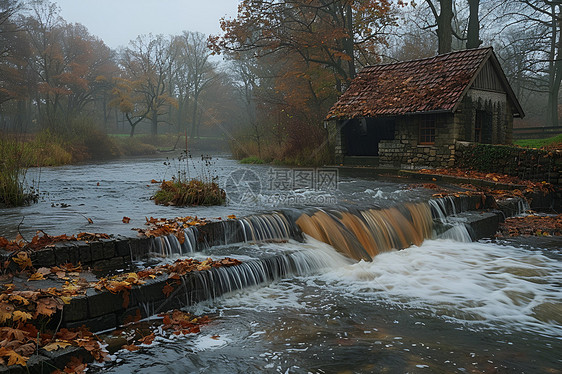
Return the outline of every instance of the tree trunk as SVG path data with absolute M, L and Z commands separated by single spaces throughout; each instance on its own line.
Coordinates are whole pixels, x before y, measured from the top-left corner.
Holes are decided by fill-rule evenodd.
M 556 43 L 556 56 L 552 71 L 553 76 L 551 80 L 552 85 L 550 89 L 549 100 L 551 107 L 549 108 L 550 116 L 550 125 L 556 128 L 559 124 L 558 117 L 558 107 L 559 95 L 562 79 L 562 60 L 561 62 L 562 54 L 562 5 L 558 5 L 558 14 L 554 13 L 557 11 L 553 5 L 553 15 L 557 29 L 553 37 L 556 41 L 556 35 L 558 34 L 558 40 Z
M 438 48 L 438 54 L 442 54 L 451 52 L 452 48 L 452 26 L 451 24 L 453 16 L 452 4 L 452 0 L 440 0 L 440 13 L 437 19 Z
M 354 43 L 353 20 L 353 13 L 351 2 L 345 5 L 345 28 L 348 35 L 347 37 L 343 39 L 344 48 L 346 55 L 350 58 L 347 63 L 348 67 L 348 82 L 355 78 L 356 72 L 355 66 L 354 49 Z
M 467 36 L 467 43 L 466 48 L 471 49 L 478 48 L 482 44 L 482 40 L 480 40 L 479 33 L 480 24 L 479 19 L 479 6 L 480 0 L 468 0 L 470 11 Z
M 557 118 L 558 114 L 557 105 L 558 93 L 554 91 L 556 72 L 555 60 L 557 52 L 557 43 L 556 41 L 558 33 L 558 24 L 556 14 L 556 6 L 551 3 L 551 37 L 550 42 L 548 80 L 549 78 L 548 89 L 547 116 L 547 123 L 551 126 L 557 126 L 558 122 Z
M 190 138 L 193 139 L 197 136 L 198 128 L 197 120 L 198 102 L 198 95 L 195 95 L 193 99 L 192 123 Z
M 152 119 L 151 130 L 151 135 L 155 137 L 156 136 L 157 136 L 158 131 L 157 127 L 158 123 L 158 112 L 157 110 L 153 110 L 152 116 L 151 121 Z

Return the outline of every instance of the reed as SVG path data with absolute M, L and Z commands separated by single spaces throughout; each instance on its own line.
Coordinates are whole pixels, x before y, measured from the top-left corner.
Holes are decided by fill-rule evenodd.
M 162 182 L 159 189 L 152 197 L 156 204 L 179 206 L 198 205 L 210 206 L 208 205 L 221 205 L 225 203 L 226 199 L 226 192 L 218 186 L 218 177 L 213 174 L 213 162 L 210 156 L 201 156 L 201 162 L 197 177 L 192 178 L 190 169 L 195 166 L 190 154 L 184 152 L 179 158 L 176 165 L 177 169 L 176 174 L 171 180 Z M 165 164 L 171 165 L 171 161 Z
M 25 179 L 28 167 L 33 161 L 34 155 L 30 148 L 21 140 L 17 138 L 2 135 L 0 138 L 0 203 L 7 206 L 19 206 L 28 204 L 37 200 L 38 197 L 33 188 L 26 186 Z

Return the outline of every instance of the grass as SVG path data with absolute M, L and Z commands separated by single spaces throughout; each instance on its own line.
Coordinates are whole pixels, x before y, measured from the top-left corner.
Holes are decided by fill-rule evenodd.
M 7 206 L 19 206 L 28 204 L 37 200 L 38 196 L 34 193 L 33 189 L 27 187 L 25 183 L 25 178 L 28 166 L 33 160 L 33 154 L 30 149 L 24 142 L 16 138 L 10 138 L 3 136 L 0 139 L 0 203 Z
M 238 162 L 240 162 L 242 164 L 262 164 L 266 163 L 260 158 L 256 156 L 252 156 L 244 158 Z
M 558 145 L 562 144 L 562 134 L 548 138 L 538 139 L 524 139 L 513 141 L 514 145 L 530 148 L 538 148 L 549 147 Z
M 154 194 L 153 198 L 156 204 L 179 206 L 189 206 L 202 205 L 206 206 L 213 205 L 221 205 L 225 203 L 226 199 L 226 194 L 224 190 L 220 188 L 216 182 L 205 182 L 195 179 L 193 179 L 188 182 L 184 182 L 176 180 L 168 181 L 163 181 L 158 191 Z

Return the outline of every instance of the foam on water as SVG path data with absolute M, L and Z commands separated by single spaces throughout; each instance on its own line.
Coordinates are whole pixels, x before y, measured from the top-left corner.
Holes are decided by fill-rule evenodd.
M 502 246 L 491 243 L 461 243 L 450 240 L 428 240 L 419 247 L 414 246 L 404 250 L 384 253 L 375 257 L 372 263 L 362 262 L 338 268 L 319 277 L 329 285 L 356 297 L 383 301 L 426 310 L 437 315 L 477 327 L 486 327 L 533 331 L 562 338 L 562 332 L 560 312 L 562 308 L 562 264 L 539 253 L 507 246 Z

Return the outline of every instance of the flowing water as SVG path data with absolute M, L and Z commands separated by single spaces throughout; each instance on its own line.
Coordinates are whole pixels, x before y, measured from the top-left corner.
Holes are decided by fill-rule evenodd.
M 37 228 L 51 233 L 97 231 L 130 235 L 130 227 L 141 227 L 145 216 L 166 217 L 193 215 L 210 218 L 234 214 L 247 217 L 238 221 L 245 237 L 242 243 L 195 249 L 190 255 L 201 258 L 231 256 L 253 265 L 260 259 L 277 256 L 275 267 L 284 267 L 283 276 L 273 276 L 271 267 L 250 265 L 236 274 L 226 271 L 215 279 L 226 291 L 231 283 L 259 284 L 189 308 L 191 312 L 212 316 L 212 323 L 202 328 L 201 334 L 169 339 L 157 338 L 156 343 L 137 352 L 117 352 L 112 363 L 92 368 L 92 372 L 123 373 L 261 373 L 413 373 L 436 372 L 559 373 L 562 367 L 562 242 L 555 238 L 542 242 L 520 240 L 471 242 L 461 219 L 447 223 L 449 230 L 437 230 L 433 222 L 447 221 L 439 201 L 427 202 L 432 192 L 408 188 L 407 182 L 360 179 L 339 175 L 337 188 L 327 191 L 308 188 L 285 190 L 263 188 L 251 190 L 253 200 L 241 199 L 224 207 L 176 208 L 155 206 L 148 196 L 157 188 L 149 179 L 169 178 L 173 170 L 161 160 L 138 160 L 47 169 L 41 170 L 42 201 L 35 206 L 2 210 L 1 235 L 30 234 Z M 272 169 L 265 165 L 242 168 L 233 161 L 223 158 L 216 160 L 216 173 L 221 181 L 230 178 L 233 170 L 251 171 L 251 176 L 282 175 L 291 169 Z M 306 234 L 303 243 L 292 239 L 295 224 Z M 170 241 L 161 242 L 165 252 L 172 253 Z M 133 224 L 122 224 L 122 216 L 131 217 Z M 256 181 L 244 174 L 247 186 Z M 326 204 L 318 204 L 320 194 Z M 84 216 L 95 222 L 90 226 Z

